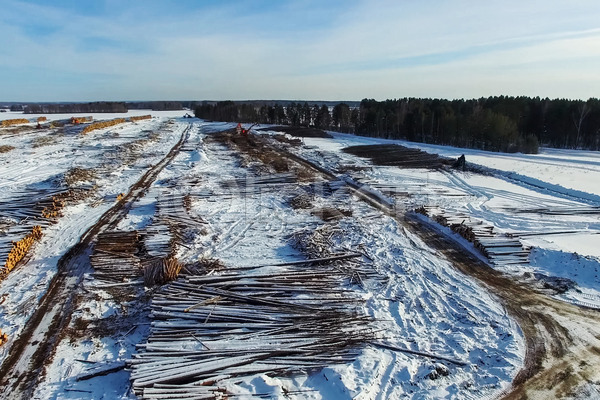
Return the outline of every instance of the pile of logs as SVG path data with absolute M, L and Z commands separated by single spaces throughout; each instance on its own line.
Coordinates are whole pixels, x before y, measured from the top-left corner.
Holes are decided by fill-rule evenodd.
M 1 271 L 0 272 L 0 279 L 5 277 L 10 271 L 14 269 L 17 265 L 26 255 L 35 242 L 41 239 L 42 235 L 42 231 L 41 226 L 37 225 L 32 228 L 32 231 L 19 241 L 13 243 L 12 247 L 7 256 L 7 258 Z
M 305 256 L 310 259 L 317 260 L 325 259 L 343 275 L 349 284 L 357 284 L 362 285 L 365 278 L 371 279 L 375 281 L 380 281 L 385 278 L 380 276 L 371 265 L 364 265 L 356 259 L 364 254 L 359 253 L 352 253 L 354 257 L 347 258 L 342 254 L 347 254 L 347 250 L 343 248 L 336 249 L 336 244 L 337 238 L 344 233 L 340 228 L 329 225 L 323 225 L 316 228 L 307 228 L 299 230 L 290 235 L 289 240 L 292 247 L 298 250 Z
M 183 266 L 175 257 L 169 256 L 171 257 L 154 259 L 144 263 L 143 267 L 144 275 L 144 283 L 146 287 L 152 287 L 157 285 L 161 285 L 174 280 L 177 278 Z
M 289 238 L 291 246 L 298 250 L 308 258 L 311 259 L 321 258 L 330 256 L 332 252 L 331 250 L 334 246 L 333 239 L 336 235 L 341 235 L 342 233 L 341 229 L 333 227 L 329 225 L 323 225 L 315 229 L 309 228 L 296 231 Z
M 8 343 L 8 335 L 6 333 L 2 333 L 1 329 L 0 332 L 0 346 L 4 345 L 7 341 Z
M 26 124 L 30 122 L 29 120 L 22 118 L 18 119 L 9 119 L 1 121 L 0 124 L 1 127 L 6 127 L 14 125 L 22 124 Z
M 113 126 L 127 122 L 126 119 L 122 118 L 116 118 L 116 119 L 105 121 L 93 123 L 87 126 L 83 129 L 81 133 L 86 134 L 95 130 L 101 129 Z
M 154 223 L 147 227 L 146 227 L 142 234 L 144 246 L 149 256 L 153 258 L 162 258 L 167 257 L 171 254 L 172 238 L 169 226 L 162 223 Z
M 272 191 L 281 191 L 283 186 L 290 185 L 297 186 L 297 179 L 295 175 L 291 173 L 276 173 L 258 177 L 249 175 L 248 177 L 233 179 L 224 181 L 221 183 L 222 187 L 231 191 L 240 196 L 248 196 Z
M 365 344 L 374 338 L 370 317 L 363 314 L 361 297 L 344 286 L 343 273 L 330 262 L 322 261 L 317 268 L 306 270 L 307 261 L 276 267 L 257 267 L 253 269 L 229 270 L 220 274 L 197 276 L 189 275 L 163 286 L 153 298 L 151 333 L 146 343 L 138 345 L 139 352 L 128 362 L 134 391 L 142 399 L 168 399 L 213 398 L 217 394 L 224 394 L 224 387 L 233 385 L 241 378 L 258 374 L 285 375 L 315 371 L 334 364 L 351 363 Z
M 414 210 L 414 211 L 428 217 L 437 223 L 450 229 L 473 244 L 476 249 L 477 249 L 495 265 L 500 266 L 519 264 L 527 264 L 529 261 L 529 249 L 525 248 L 519 239 L 513 235 L 501 234 L 494 231 L 494 226 L 485 224 L 481 221 L 461 213 L 450 213 L 437 207 L 422 206 Z
M 344 148 L 343 151 L 360 157 L 369 158 L 375 165 L 396 166 L 403 168 L 420 168 L 435 169 L 446 168 L 452 165 L 455 160 L 442 157 L 438 155 L 425 152 L 415 148 L 409 148 L 395 144 L 382 144 L 378 145 L 361 145 Z
M 95 271 L 95 277 L 102 281 L 115 283 L 126 282 L 138 278 L 142 275 L 142 267 L 138 255 L 140 243 L 139 236 L 137 231 L 110 231 L 99 234 L 93 253 L 90 257 L 91 264 Z
M 142 116 L 133 116 L 128 119 L 132 122 L 133 122 L 141 120 L 151 119 L 153 117 L 150 115 L 144 115 Z

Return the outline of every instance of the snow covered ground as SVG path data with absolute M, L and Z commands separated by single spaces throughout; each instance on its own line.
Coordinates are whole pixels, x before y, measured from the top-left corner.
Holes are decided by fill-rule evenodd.
M 525 246 L 532 246 L 530 263 L 507 268 L 507 271 L 518 274 L 529 272 L 570 279 L 576 282 L 578 287 L 561 296 L 565 300 L 585 303 L 594 307 L 600 307 L 600 154 L 588 151 L 547 149 L 543 147 L 537 155 L 499 153 L 372 138 L 330 132 L 334 139 L 304 138 L 307 148 L 300 150 L 304 156 L 329 168 L 347 164 L 365 167 L 364 171 L 351 175 L 370 185 L 385 187 L 401 195 L 401 203 L 413 209 L 423 205 L 439 207 L 449 212 L 463 213 L 492 226 L 498 231 L 518 235 Z M 468 163 L 483 172 L 441 171 L 374 166 L 367 160 L 360 160 L 339 150 L 348 146 L 378 144 L 383 143 L 414 147 L 432 153 L 454 158 L 464 154 Z
M 453 398 L 482 398 L 506 389 L 524 361 L 523 335 L 501 305 L 486 289 L 457 271 L 431 247 L 392 218 L 346 194 L 318 193 L 312 197 L 313 208 L 336 207 L 350 210 L 351 216 L 329 223 L 343 234 L 332 238 L 333 251 L 361 250 L 377 277 L 346 288 L 365 302 L 362 311 L 375 320 L 376 343 L 444 357 L 466 363 L 459 365 L 366 344 L 353 363 L 331 365 L 318 373 L 289 377 L 271 377 L 261 374 L 222 380 L 223 386 L 243 397 L 265 393 L 276 398 L 348 399 Z M 435 171 L 372 166 L 370 162 L 339 151 L 346 146 L 390 142 L 335 133 L 333 139 L 304 139 L 306 146 L 293 151 L 335 172 L 348 165 L 362 168 L 357 172 L 339 173 L 383 192 L 400 209 L 410 210 L 424 204 L 468 214 L 506 232 L 518 233 L 533 248 L 529 264 L 512 267 L 511 273 L 536 272 L 573 279 L 579 286 L 563 295 L 566 300 L 600 304 L 599 247 L 600 214 L 588 211 L 600 205 L 600 158 L 591 153 L 545 150 L 535 156 L 499 154 L 398 142 L 453 157 L 465 153 L 467 161 L 488 168 L 489 175 L 452 171 Z M 0 135 L 0 144 L 16 148 L 0 155 L 0 199 L 19 201 L 23 193 L 61 185 L 65 173 L 74 167 L 97 171 L 93 182 L 82 182 L 83 187 L 95 186 L 92 196 L 65 208 L 57 223 L 44 226 L 44 236 L 27 264 L 13 271 L 0 285 L 0 330 L 9 334 L 9 343 L 0 348 L 2 360 L 56 271 L 56 261 L 140 176 L 170 150 L 190 121 L 168 117 L 181 117 L 181 112 L 163 114 L 150 112 L 155 118 L 96 131 L 87 135 L 32 130 L 15 135 Z M 304 229 L 313 230 L 325 223 L 311 211 L 291 208 L 288 201 L 309 184 L 295 182 L 256 191 L 230 184 L 240 179 L 252 182 L 257 171 L 243 167 L 233 150 L 207 140 L 213 133 L 234 125 L 194 120 L 187 147 L 163 170 L 144 197 L 137 202 L 117 228 L 121 230 L 144 230 L 156 222 L 160 200 L 166 193 L 191 196 L 190 219 L 203 220 L 203 229 L 196 229 L 188 242 L 178 248 L 177 257 L 187 263 L 208 257 L 217 258 L 230 268 L 246 268 L 304 259 L 304 255 L 290 244 L 289 235 Z M 140 316 L 129 331 L 78 341 L 67 337 L 61 342 L 35 397 L 45 399 L 132 398 L 127 371 L 77 382 L 77 378 L 95 363 L 110 365 L 131 358 L 148 335 L 149 319 Z M 86 292 L 96 293 L 82 304 L 77 317 L 85 322 L 124 314 L 127 307 L 102 291 L 92 275 L 86 278 Z M 53 138 L 45 145 L 35 146 L 42 134 Z M 1 240 L 13 240 L 9 231 Z

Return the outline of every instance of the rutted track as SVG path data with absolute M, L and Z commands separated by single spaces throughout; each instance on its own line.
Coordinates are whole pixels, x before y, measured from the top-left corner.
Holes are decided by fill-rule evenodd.
M 163 159 L 147 171 L 131 188 L 124 198 L 103 214 L 100 219 L 83 234 L 78 243 L 62 256 L 57 265 L 58 272 L 52 280 L 46 293 L 17 340 L 13 343 L 9 354 L 0 368 L 0 385 L 3 389 L 0 399 L 29 399 L 43 374 L 45 364 L 50 361 L 76 307 L 76 294 L 85 273 L 89 271 L 89 256 L 95 240 L 98 234 L 114 227 L 128 212 L 134 202 L 144 195 L 149 186 L 154 182 L 158 175 L 175 157 L 189 136 L 192 126 L 190 123 L 183 132 L 180 139 Z

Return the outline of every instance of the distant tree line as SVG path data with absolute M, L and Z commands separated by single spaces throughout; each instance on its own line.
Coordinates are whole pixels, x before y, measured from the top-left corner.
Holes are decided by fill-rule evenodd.
M 320 105 L 315 103 L 311 105 L 307 102 L 291 102 L 286 106 L 278 104 L 270 105 L 259 105 L 247 103 L 241 103 L 230 101 L 222 101 L 213 103 L 204 102 L 195 108 L 196 117 L 209 120 L 232 122 L 245 122 L 312 127 L 327 130 L 333 130 L 354 133 L 360 110 L 356 108 L 351 109 L 347 103 L 339 103 L 331 107 L 324 104 Z
M 28 104 L 24 106 L 23 111 L 26 114 L 45 114 L 68 113 L 125 113 L 129 110 L 125 102 L 92 102 L 90 103 L 78 103 L 62 104 L 58 103 L 44 104 Z
M 129 109 L 149 109 L 154 111 L 177 110 L 182 110 L 183 108 L 182 102 L 176 101 L 148 101 L 146 102 L 128 102 L 127 105 Z
M 536 153 L 540 144 L 550 147 L 600 150 L 600 100 L 593 98 L 586 101 L 577 100 L 501 96 L 467 100 L 456 100 L 408 98 L 380 101 L 365 99 L 361 101 L 359 107 L 351 107 L 342 102 L 334 106 L 291 102 L 286 107 L 279 105 L 261 105 L 226 101 L 214 103 L 205 102 L 195 108 L 196 117 L 210 120 L 252 122 L 267 124 L 282 124 L 313 127 L 375 137 L 406 140 L 496 151 Z
M 26 114 L 45 114 L 68 113 L 125 113 L 130 109 L 149 109 L 154 111 L 177 110 L 183 110 L 182 102 L 176 101 L 146 101 L 144 102 L 101 102 L 79 103 L 51 103 L 43 104 L 39 103 L 25 104 L 13 104 L 10 111 L 22 111 Z

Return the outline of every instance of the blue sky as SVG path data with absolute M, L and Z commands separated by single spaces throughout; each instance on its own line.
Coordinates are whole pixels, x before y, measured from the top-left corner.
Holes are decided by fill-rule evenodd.
M 397 0 L 303 0 L 291 1 L 243 0 L 198 1 L 118 0 L 3 0 L 0 4 L 0 101 L 90 101 L 97 100 L 238 99 L 360 100 L 365 97 L 379 99 L 406 97 L 470 98 L 493 95 L 518 95 L 576 98 L 600 97 L 600 0 L 545 1 Z

